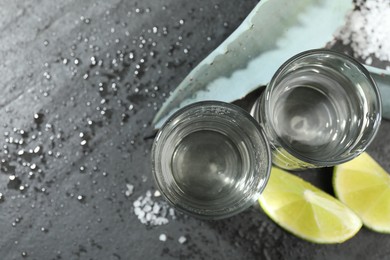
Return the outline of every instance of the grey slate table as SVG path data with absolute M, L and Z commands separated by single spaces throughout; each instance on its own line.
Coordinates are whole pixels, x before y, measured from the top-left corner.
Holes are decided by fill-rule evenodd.
M 181 215 L 163 226 L 148 226 L 141 224 L 133 210 L 133 202 L 148 191 L 154 191 L 149 158 L 152 140 L 148 138 L 152 118 L 166 97 L 193 67 L 224 40 L 239 24 L 258 1 L 185 1 L 173 0 L 151 1 L 96 1 L 2 0 L 0 4 L 0 73 L 1 79 L 0 116 L 0 259 L 273 259 L 390 259 L 390 236 L 376 233 L 364 228 L 351 240 L 339 245 L 318 245 L 303 241 L 289 234 L 270 221 L 257 205 L 237 216 L 222 221 L 208 222 Z M 368 151 L 390 171 L 390 121 L 383 121 L 380 132 Z M 331 168 L 297 174 L 331 193 Z M 168 235 L 165 242 L 159 240 L 160 233 Z M 177 241 L 182 235 L 187 239 L 183 244 Z M 126 184 L 135 186 L 132 195 Z

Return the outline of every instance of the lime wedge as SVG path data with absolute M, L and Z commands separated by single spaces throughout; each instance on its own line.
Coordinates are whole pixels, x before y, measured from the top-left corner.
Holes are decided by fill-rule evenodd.
M 272 167 L 270 179 L 265 189 L 259 199 L 260 205 L 269 217 L 286 230 L 299 237 L 306 240 L 317 243 L 341 243 L 355 235 L 360 230 L 362 223 L 358 216 L 350 209 L 335 198 L 331 196 L 298 177 L 277 168 Z
M 365 152 L 356 158 L 346 163 L 340 165 L 334 168 L 333 185 L 336 195 L 339 199 L 351 208 L 362 220 L 367 227 L 375 231 L 386 233 L 390 233 L 390 175 L 373 159 Z

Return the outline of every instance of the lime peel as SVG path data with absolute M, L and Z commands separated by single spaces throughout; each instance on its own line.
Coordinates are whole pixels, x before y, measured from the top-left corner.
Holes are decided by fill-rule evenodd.
M 286 230 L 299 237 L 306 240 L 317 243 L 341 243 L 354 236 L 362 227 L 362 223 L 360 219 L 355 213 L 342 203 L 333 197 L 300 178 L 273 166 L 271 172 L 271 176 L 267 186 L 260 197 L 259 202 L 264 211 L 269 217 Z
M 333 186 L 337 197 L 344 203 L 357 213 L 362 220 L 365 226 L 375 231 L 383 233 L 390 233 L 390 175 L 371 157 L 365 152 L 353 160 L 335 167 L 333 179 Z

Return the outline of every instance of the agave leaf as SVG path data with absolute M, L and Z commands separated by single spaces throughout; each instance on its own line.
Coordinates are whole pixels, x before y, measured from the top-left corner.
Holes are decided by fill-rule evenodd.
M 345 16 L 353 7 L 352 0 L 297 0 L 293 1 L 279 0 L 262 0 L 252 11 L 238 28 L 216 49 L 190 72 L 188 76 L 181 82 L 156 115 L 153 121 L 154 128 L 159 128 L 169 115 L 179 108 L 194 102 L 204 100 L 216 100 L 231 102 L 244 96 L 259 86 L 267 84 L 280 65 L 286 60 L 297 53 L 310 49 L 324 47 L 331 39 L 336 29 L 343 25 Z
M 390 70 L 383 69 L 381 68 L 368 65 L 364 64 L 364 65 L 371 74 L 381 75 L 385 75 L 390 76 Z

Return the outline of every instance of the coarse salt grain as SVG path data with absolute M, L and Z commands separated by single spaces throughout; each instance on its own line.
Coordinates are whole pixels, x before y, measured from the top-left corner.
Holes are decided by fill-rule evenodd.
M 141 204 L 141 202 L 137 200 L 133 202 L 133 205 L 135 208 L 139 208 Z
M 160 241 L 165 242 L 167 240 L 167 236 L 164 234 L 160 234 L 159 239 Z
M 154 193 L 154 197 L 160 197 L 161 195 L 160 191 L 156 190 Z
M 144 206 L 143 211 L 148 212 L 149 212 L 153 209 L 152 208 L 151 206 L 147 204 L 147 205 Z
M 357 8 L 348 14 L 345 26 L 338 31 L 335 35 L 337 39 L 341 40 L 344 45 L 350 45 L 357 57 L 361 57 L 368 65 L 372 63 L 372 59 L 368 56 L 373 56 L 381 61 L 390 61 L 390 0 L 357 0 L 355 4 Z
M 161 205 L 155 204 L 153 206 L 152 212 L 153 210 L 153 213 L 157 214 L 160 210 L 161 207 L 159 206 Z
M 187 240 L 188 239 L 184 236 L 180 236 L 178 240 L 178 241 L 180 244 L 184 244 Z
M 130 184 L 126 184 L 127 191 L 126 189 L 125 194 L 127 197 L 128 197 L 133 194 L 134 189 L 134 185 Z

